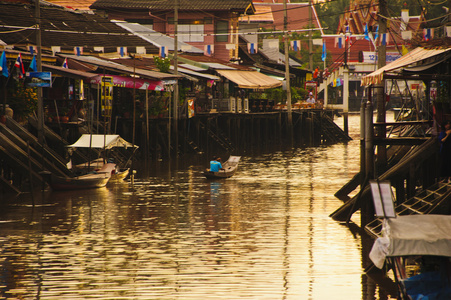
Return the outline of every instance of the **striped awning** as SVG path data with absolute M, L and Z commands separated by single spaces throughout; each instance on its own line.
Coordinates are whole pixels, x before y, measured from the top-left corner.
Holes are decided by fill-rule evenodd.
M 442 54 L 451 50 L 451 48 L 433 49 L 427 49 L 419 47 L 404 55 L 398 59 L 390 63 L 366 76 L 361 79 L 361 86 L 366 86 L 374 84 L 378 84 L 382 82 L 385 73 L 392 72 L 396 70 L 410 65 L 415 64 L 438 55 Z

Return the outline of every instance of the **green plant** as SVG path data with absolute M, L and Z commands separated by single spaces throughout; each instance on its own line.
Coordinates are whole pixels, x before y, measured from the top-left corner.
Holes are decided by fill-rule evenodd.
M 13 89 L 9 90 L 8 101 L 10 106 L 14 112 L 14 116 L 17 120 L 21 120 L 31 115 L 37 108 L 37 104 L 38 100 L 36 88 L 28 88 L 24 86 L 23 82 L 17 82 Z
M 161 58 L 155 55 L 154 60 L 157 67 L 161 72 L 168 73 L 170 68 L 170 59 L 168 58 Z

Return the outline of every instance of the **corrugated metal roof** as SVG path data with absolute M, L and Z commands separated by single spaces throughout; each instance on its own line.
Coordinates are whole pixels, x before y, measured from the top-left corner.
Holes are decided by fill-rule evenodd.
M 203 62 L 203 64 L 208 66 L 213 69 L 218 70 L 236 70 L 236 68 L 223 64 L 219 63 Z
M 95 47 L 104 47 L 106 52 L 116 52 L 117 47 L 130 47 L 128 52 L 132 52 L 131 48 L 139 46 L 146 48 L 147 53 L 158 53 L 159 49 L 155 46 L 135 35 L 111 22 L 107 19 L 93 13 L 81 13 L 55 6 L 41 6 L 41 26 L 42 46 L 44 49 L 54 46 L 60 46 L 63 52 L 69 50 L 73 51 L 73 47 L 83 47 L 85 53 L 91 50 Z M 36 45 L 35 22 L 35 10 L 34 5 L 29 5 L 10 3 L 2 3 L 0 11 L 0 39 L 9 45 Z M 12 35 L 11 30 L 15 31 Z
M 220 77 L 213 75 L 209 74 L 201 73 L 191 70 L 179 67 L 178 68 L 178 72 L 190 75 L 207 79 L 212 80 L 220 80 Z M 171 66 L 171 70 L 174 70 L 174 68 L 175 67 Z
M 174 10 L 175 0 L 97 0 L 91 6 L 92 9 L 118 8 L 129 9 L 138 9 L 161 10 Z M 243 11 L 243 12 L 251 6 L 252 8 L 252 0 L 190 0 L 188 1 L 179 1 L 180 10 L 224 10 Z
M 53 72 L 51 73 L 61 74 L 61 75 L 73 78 L 90 78 L 98 75 L 99 74 L 81 71 L 73 69 L 64 68 L 62 67 L 44 64 L 42 64 L 42 68 L 45 70 L 49 70 Z
M 137 23 L 131 23 L 119 21 L 113 21 L 119 26 L 138 36 L 152 44 L 157 47 L 163 46 L 170 51 L 174 51 L 174 39 L 170 37 L 155 31 L 147 27 Z M 178 41 L 178 51 L 203 54 L 205 52 L 200 49 L 188 44 L 184 42 Z
M 195 71 L 205 71 L 206 69 L 196 66 L 189 64 L 179 64 L 180 67 L 188 69 Z
M 135 73 L 140 76 L 147 78 L 160 80 L 167 79 L 176 79 L 180 77 L 175 75 L 159 72 L 135 68 L 122 64 L 117 63 L 107 60 L 96 57 L 90 56 L 84 56 L 68 55 L 66 56 L 74 60 L 83 61 L 81 62 L 92 64 L 112 70 L 117 70 L 115 71 L 131 74 Z

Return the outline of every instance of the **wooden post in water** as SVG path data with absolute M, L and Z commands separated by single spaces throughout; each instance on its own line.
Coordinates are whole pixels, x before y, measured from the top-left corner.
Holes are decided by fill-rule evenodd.
M 288 36 L 287 25 L 288 22 L 287 17 L 287 0 L 284 0 L 284 35 L 285 69 L 285 77 L 287 97 L 287 126 L 290 142 L 292 145 L 293 139 L 292 115 L 291 98 L 290 75 L 289 62 Z M 309 6 L 309 11 L 311 8 Z
M 368 178 L 372 178 L 374 171 L 374 165 L 373 158 L 374 154 L 373 147 L 373 106 L 370 100 L 366 103 L 365 114 L 365 168 L 366 174 Z
M 365 113 L 366 103 L 362 102 L 360 110 L 360 173 L 362 178 L 364 178 L 366 173 L 366 168 L 365 170 L 366 165 L 365 160 L 365 123 L 366 125 L 365 118 Z M 361 188 L 363 188 L 362 185 Z

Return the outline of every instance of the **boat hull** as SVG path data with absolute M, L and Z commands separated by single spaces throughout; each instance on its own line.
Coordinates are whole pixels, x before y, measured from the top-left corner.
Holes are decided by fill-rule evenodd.
M 222 169 L 217 172 L 213 172 L 208 169 L 203 172 L 203 175 L 208 179 L 218 179 L 229 178 L 233 176 L 237 170 L 239 161 L 240 161 L 240 156 L 230 156 L 228 160 L 223 164 L 223 169 Z
M 203 172 L 204 176 L 208 179 L 215 179 L 228 178 L 232 177 L 235 173 L 236 169 L 232 170 L 234 171 L 228 171 L 230 172 L 224 171 L 214 172 L 207 170 Z
M 52 189 L 53 190 L 71 190 L 88 189 L 105 187 L 111 177 L 111 175 L 107 173 L 99 173 L 95 174 L 89 174 L 81 176 L 73 177 L 63 177 L 52 174 L 48 174 L 47 176 L 44 176 L 47 182 Z

